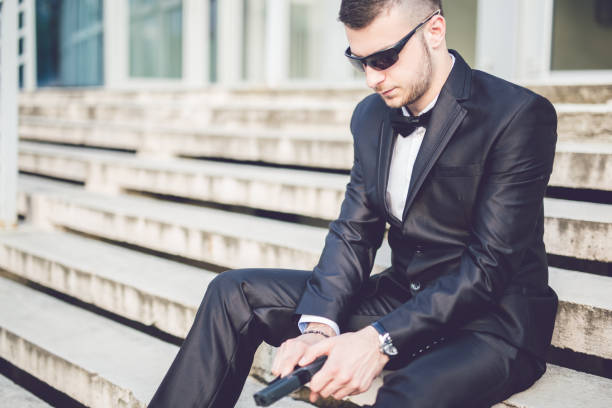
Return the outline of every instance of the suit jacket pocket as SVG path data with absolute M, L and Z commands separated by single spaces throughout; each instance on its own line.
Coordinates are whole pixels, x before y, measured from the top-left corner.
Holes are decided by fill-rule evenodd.
M 482 165 L 478 163 L 466 165 L 456 166 L 449 166 L 441 164 L 437 164 L 433 167 L 432 172 L 432 177 L 469 177 L 476 176 L 482 174 Z

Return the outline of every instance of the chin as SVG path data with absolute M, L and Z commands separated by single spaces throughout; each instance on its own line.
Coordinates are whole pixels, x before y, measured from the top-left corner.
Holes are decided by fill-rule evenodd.
M 393 108 L 399 108 L 403 106 L 402 101 L 402 99 L 397 96 L 392 97 L 388 98 L 381 95 L 382 99 L 386 103 L 388 107 Z

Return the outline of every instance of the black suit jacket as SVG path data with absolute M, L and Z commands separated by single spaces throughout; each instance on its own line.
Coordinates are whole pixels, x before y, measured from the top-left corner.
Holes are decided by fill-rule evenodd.
M 451 51 L 457 59 L 433 109 L 431 120 L 416 160 L 402 221 L 391 215 L 386 198 L 386 188 L 395 137 L 389 121 L 390 109 L 377 94 L 370 95 L 357 105 L 350 122 L 354 140 L 354 162 L 339 218 L 331 223 L 324 250 L 296 310 L 296 314 L 321 315 L 342 324 L 372 268 L 376 251 L 382 243 L 386 223 L 390 224 L 388 238 L 392 253 L 392 273 L 396 279 L 407 284 L 419 282 L 421 289 L 403 305 L 379 320 L 401 353 L 427 343 L 451 330 L 466 329 L 492 333 L 537 356 L 543 356 L 550 343 L 557 306 L 557 296 L 548 286 L 548 271 L 543 235 L 543 197 L 552 168 L 556 139 L 556 113 L 549 101 L 531 91 L 469 67 L 457 52 Z

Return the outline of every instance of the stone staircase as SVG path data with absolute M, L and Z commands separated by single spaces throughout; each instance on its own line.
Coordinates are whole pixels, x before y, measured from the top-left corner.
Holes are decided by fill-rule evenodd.
M 18 207 L 25 220 L 19 230 L 0 233 L 0 301 L 9 313 L 0 314 L 0 358 L 44 382 L 83 405 L 94 407 L 145 407 L 178 349 L 176 344 L 186 335 L 208 282 L 219 272 L 228 268 L 260 266 L 311 269 L 318 259 L 326 232 L 325 224 L 337 215 L 353 157 L 348 124 L 352 108 L 366 92 L 357 89 L 243 88 L 205 92 L 177 92 L 41 91 L 20 95 L 20 171 Z M 581 366 L 581 360 L 595 359 L 608 367 L 612 357 L 612 198 L 612 86 L 533 87 L 553 100 L 559 113 L 559 144 L 550 185 L 561 193 L 545 200 L 547 250 L 552 256 L 587 267 L 572 270 L 563 264 L 550 267 L 550 283 L 561 297 L 553 341 L 554 348 L 575 355 L 578 363 L 567 367 L 551 364 L 545 376 L 529 390 L 513 397 L 498 407 L 612 407 L 610 370 L 595 376 Z M 271 347 L 260 348 L 238 407 L 253 407 L 251 396 L 262 380 L 270 380 Z M 390 264 L 390 249 L 385 245 L 377 254 L 376 271 Z M 603 196 L 595 202 L 575 201 L 576 188 Z M 350 400 L 356 404 L 371 403 L 376 389 Z M 302 402 L 284 399 L 278 407 L 307 406 Z

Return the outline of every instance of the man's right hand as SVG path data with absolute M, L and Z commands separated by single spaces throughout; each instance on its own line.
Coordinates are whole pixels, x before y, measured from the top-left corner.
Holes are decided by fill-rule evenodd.
M 294 338 L 287 340 L 281 344 L 276 354 L 272 367 L 272 371 L 273 375 L 284 377 L 294 371 L 295 368 L 309 346 L 325 339 L 326 337 L 317 333 L 306 333 Z M 328 326 L 324 324 L 310 323 L 306 330 L 313 329 L 320 330 L 331 336 L 335 335 L 332 329 Z

